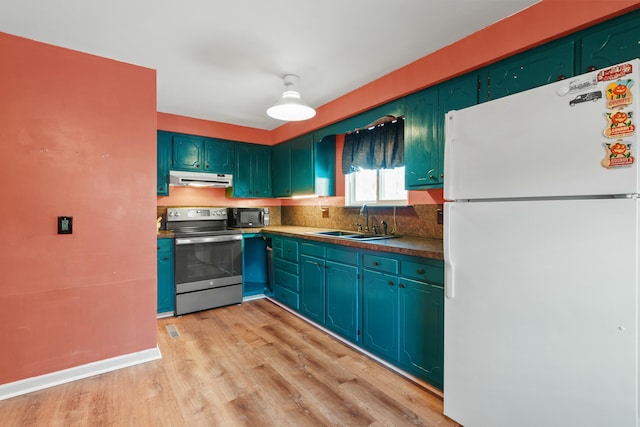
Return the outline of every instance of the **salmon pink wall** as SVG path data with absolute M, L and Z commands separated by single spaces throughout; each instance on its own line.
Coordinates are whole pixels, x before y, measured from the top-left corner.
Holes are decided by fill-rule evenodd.
M 157 115 L 158 125 L 158 129 L 167 131 L 212 137 L 237 141 L 254 143 L 266 145 L 271 145 L 271 135 L 269 131 L 253 128 L 187 117 L 159 112 Z
M 156 347 L 156 232 L 155 228 L 156 146 L 156 102 L 155 71 L 0 33 L 0 92 L 2 100 L 0 104 L 0 199 L 4 201 L 0 217 L 3 241 L 0 250 L 0 384 L 11 382 L 113 357 Z M 73 216 L 73 235 L 57 235 L 57 216 Z

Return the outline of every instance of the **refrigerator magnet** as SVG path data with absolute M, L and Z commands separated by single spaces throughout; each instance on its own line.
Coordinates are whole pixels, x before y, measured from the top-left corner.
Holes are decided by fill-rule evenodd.
M 605 93 L 607 100 L 607 108 L 611 110 L 624 107 L 632 104 L 632 94 L 630 88 L 633 84 L 633 79 L 626 79 L 624 80 L 620 80 L 608 84 Z
M 617 139 L 632 136 L 635 130 L 635 126 L 633 123 L 633 112 L 626 112 L 623 110 L 619 110 L 615 111 L 604 113 L 607 122 L 607 126 L 603 133 L 605 137 L 612 139 Z
M 626 143 L 620 139 L 613 143 L 604 143 L 604 146 L 606 153 L 605 157 L 600 164 L 607 169 L 629 166 L 634 163 L 634 158 L 632 155 L 632 143 Z

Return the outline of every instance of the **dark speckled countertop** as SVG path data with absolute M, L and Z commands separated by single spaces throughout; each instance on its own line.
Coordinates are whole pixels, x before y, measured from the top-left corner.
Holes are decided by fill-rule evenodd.
M 336 237 L 320 236 L 309 233 L 321 231 L 328 231 L 329 229 L 321 228 L 294 226 L 268 226 L 261 229 L 242 229 L 243 233 L 254 233 L 261 232 L 299 238 L 303 238 L 320 242 L 331 243 L 357 248 L 409 255 L 440 260 L 444 260 L 443 251 L 443 244 L 442 240 L 408 236 L 380 240 L 360 241 Z
M 327 231 L 331 229 L 309 227 L 293 226 L 268 226 L 261 228 L 251 228 L 241 229 L 243 234 L 268 233 L 290 237 L 301 238 L 321 242 L 339 244 L 345 246 L 357 248 L 415 256 L 434 259 L 443 260 L 443 244 L 442 240 L 408 236 L 380 240 L 360 241 L 328 236 L 319 236 L 310 233 L 321 231 Z M 158 238 L 174 238 L 173 232 L 164 230 L 158 231 Z

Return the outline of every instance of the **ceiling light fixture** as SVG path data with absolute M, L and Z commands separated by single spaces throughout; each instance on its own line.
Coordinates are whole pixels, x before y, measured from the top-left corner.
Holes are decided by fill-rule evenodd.
M 273 118 L 284 121 L 301 121 L 309 119 L 316 115 L 316 111 L 312 108 L 306 105 L 301 101 L 300 93 L 293 89 L 298 80 L 298 75 L 287 74 L 283 76 L 285 89 L 280 100 L 274 105 L 267 110 L 267 114 Z

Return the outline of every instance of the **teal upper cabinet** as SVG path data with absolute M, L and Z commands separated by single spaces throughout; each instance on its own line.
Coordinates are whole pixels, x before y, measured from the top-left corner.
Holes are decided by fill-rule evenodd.
M 218 174 L 232 174 L 233 172 L 235 155 L 235 143 L 231 141 L 209 138 L 204 139 L 204 153 L 203 172 L 208 172 Z
M 172 169 L 177 170 L 207 172 L 225 174 L 233 172 L 234 160 L 234 142 L 211 138 L 206 138 L 188 135 L 173 135 L 173 165 Z
M 272 150 L 272 189 L 274 197 L 287 197 L 291 195 L 291 142 L 289 141 L 274 146 Z
M 173 140 L 173 165 L 172 169 L 176 170 L 193 171 L 203 171 L 204 143 L 204 138 L 200 137 L 185 135 L 174 135 Z
M 172 134 L 158 130 L 157 135 L 157 196 L 169 196 L 169 171 L 171 167 L 172 157 Z
M 438 91 L 435 87 L 406 97 L 407 107 L 407 113 L 405 123 L 405 185 L 407 189 L 427 188 L 441 183 L 440 175 L 441 151 L 441 142 L 437 140 L 438 132 Z
M 333 135 L 325 137 L 322 141 L 314 141 L 312 133 L 279 144 L 273 148 L 272 174 L 273 178 L 273 197 L 286 197 L 304 195 L 335 196 L 335 139 Z
M 581 58 L 579 72 L 580 73 L 602 68 L 632 59 L 640 57 L 640 12 L 634 12 L 610 23 L 606 23 L 585 31 L 585 35 L 581 38 Z
M 244 143 L 236 143 L 235 148 L 235 158 L 233 174 L 233 187 L 227 189 L 227 195 L 233 197 L 256 198 L 264 198 L 272 196 L 271 182 L 271 147 L 263 145 Z
M 492 100 L 520 92 L 549 83 L 573 76 L 574 72 L 574 50 L 575 42 L 571 40 L 563 40 L 562 42 L 549 44 L 517 55 L 485 68 L 482 74 L 480 90 L 481 95 L 480 101 Z
M 435 188 L 442 186 L 443 180 L 444 130 L 444 118 L 446 113 L 451 110 L 463 108 L 476 104 L 478 100 L 478 74 L 472 73 L 437 86 L 406 97 L 407 109 L 407 116 L 405 124 L 405 186 L 409 190 Z

